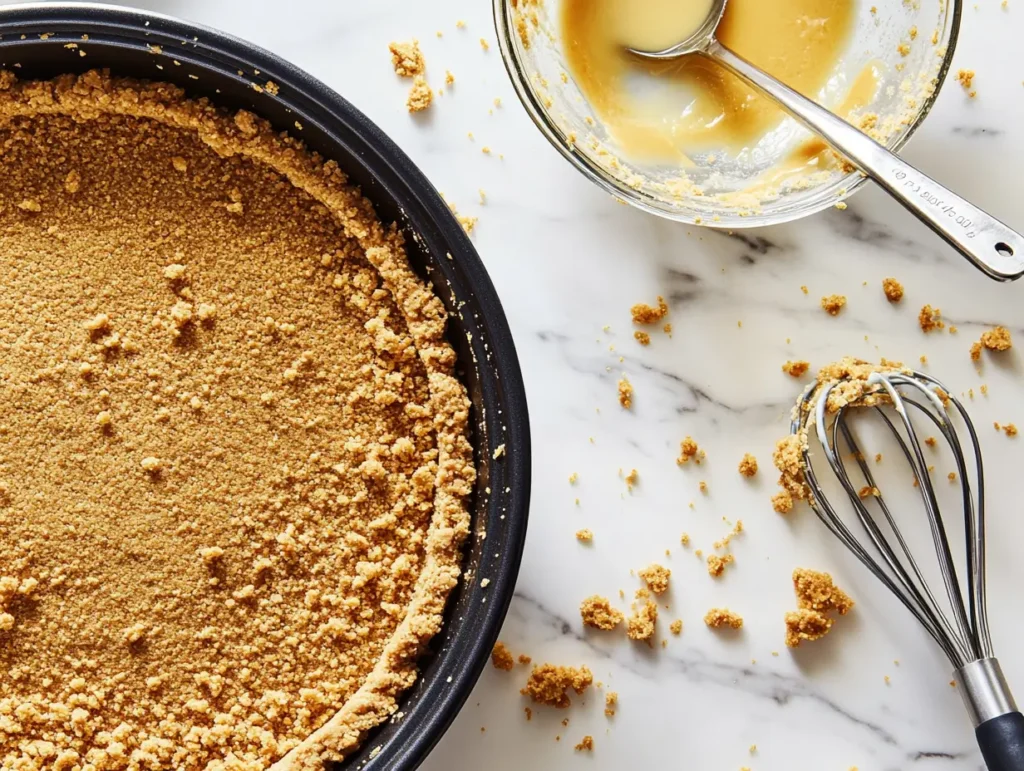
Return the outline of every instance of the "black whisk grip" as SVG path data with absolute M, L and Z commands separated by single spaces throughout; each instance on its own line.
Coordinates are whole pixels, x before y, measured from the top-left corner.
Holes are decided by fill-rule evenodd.
M 977 726 L 976 737 L 984 759 L 989 771 L 1024 771 L 1024 715 L 1016 711 L 995 717 Z

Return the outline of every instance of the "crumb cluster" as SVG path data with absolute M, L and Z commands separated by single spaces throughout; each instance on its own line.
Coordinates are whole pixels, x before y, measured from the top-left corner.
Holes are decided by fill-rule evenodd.
M 618 399 L 621 406 L 625 409 L 631 409 L 633 402 L 633 386 L 625 376 L 618 381 Z
M 897 279 L 890 277 L 886 277 L 882 283 L 883 291 L 887 299 L 891 303 L 897 303 L 901 301 L 904 295 L 904 287 Z
M 835 294 L 821 297 L 821 307 L 830 315 L 835 316 L 839 314 L 847 302 L 847 298 L 842 295 Z
M 945 323 L 942 319 L 941 309 L 937 308 L 933 308 L 930 304 L 926 304 L 921 308 L 918 318 L 919 325 L 923 332 L 927 333 L 945 328 Z
M 799 606 L 798 610 L 786 614 L 786 644 L 790 647 L 798 647 L 802 642 L 818 640 L 830 631 L 834 622 L 827 614 L 834 611 L 840 615 L 846 615 L 854 606 L 853 600 L 844 592 L 835 585 L 830 574 L 797 567 L 793 573 L 792 579 Z
M 1002 326 L 998 326 L 984 332 L 979 340 L 973 344 L 970 350 L 971 360 L 980 361 L 982 350 L 986 349 L 997 352 L 1004 352 L 1012 348 L 1012 338 L 1009 330 Z
M 661 594 L 668 590 L 671 574 L 671 570 L 659 564 L 655 563 L 637 572 L 638 576 L 643 580 L 649 590 L 657 594 Z
M 644 303 L 635 304 L 631 308 L 631 314 L 633 323 L 647 325 L 654 324 L 662 320 L 669 313 L 669 308 L 667 304 L 661 296 L 658 296 L 656 308 Z
M 686 436 L 682 441 L 680 447 L 680 454 L 676 461 L 678 465 L 683 465 L 688 463 L 692 460 L 699 466 L 706 457 L 705 451 L 700 448 L 694 439 L 690 436 Z
M 515 662 L 514 656 L 503 642 L 498 641 L 492 650 L 491 657 L 492 665 L 497 669 L 504 671 L 510 671 L 514 668 Z
M 791 377 L 798 378 L 805 374 L 810 369 L 810 362 L 803 360 L 787 360 L 782 366 L 782 370 Z
M 742 476 L 750 478 L 756 475 L 758 471 L 758 463 L 756 457 L 749 453 L 745 453 L 738 466 L 738 471 Z
M 585 626 L 608 631 L 615 629 L 624 619 L 623 613 L 613 607 L 608 599 L 597 595 L 586 598 L 581 604 L 580 609 L 582 620 Z
M 0 129 L 5 153 L 0 198 L 36 204 L 0 208 L 4 293 L 0 301 L 0 345 L 4 352 L 4 451 L 0 469 L 0 767 L 13 769 L 232 768 L 241 771 L 298 767 L 350 754 L 368 730 L 392 715 L 400 695 L 416 678 L 416 656 L 439 627 L 447 593 L 456 584 L 475 474 L 466 433 L 470 404 L 454 373 L 455 353 L 445 340 L 446 308 L 407 263 L 400 233 L 384 225 L 342 171 L 246 111 L 231 115 L 165 84 L 117 80 L 97 71 L 44 83 L 21 83 L 0 72 Z
M 717 629 L 726 627 L 737 630 L 743 627 L 743 620 L 740 615 L 726 608 L 712 608 L 704 615 L 704 623 L 710 628 Z
M 567 692 L 570 689 L 581 695 L 593 682 L 593 676 L 589 668 L 585 666 L 578 668 L 554 665 L 546 663 L 534 667 L 526 684 L 521 691 L 522 695 L 529 696 L 534 702 L 562 709 L 568 708 L 572 702 Z

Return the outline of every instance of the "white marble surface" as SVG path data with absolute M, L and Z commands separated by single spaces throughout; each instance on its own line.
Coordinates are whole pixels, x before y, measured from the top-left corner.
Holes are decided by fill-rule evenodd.
M 1024 422 L 1019 353 L 988 363 L 980 376 L 967 357 L 969 344 L 990 323 L 1006 323 L 1024 343 L 1024 287 L 998 285 L 985 278 L 874 189 L 856 195 L 846 211 L 832 211 L 792 225 L 729 235 L 671 224 L 614 203 L 570 168 L 537 133 L 516 100 L 497 53 L 488 2 L 391 0 L 147 0 L 146 7 L 212 25 L 259 43 L 311 71 L 360 107 L 401 145 L 460 210 L 480 218 L 474 240 L 505 304 L 524 369 L 533 421 L 534 485 L 529 539 L 517 593 L 502 635 L 513 650 L 543 661 L 587 666 L 620 697 L 619 713 L 608 721 L 599 697 L 590 695 L 565 712 L 538 709 L 527 723 L 519 693 L 527 670 L 506 674 L 488 668 L 459 719 L 426 764 L 427 771 L 575 767 L 783 770 L 912 769 L 964 771 L 982 766 L 946 661 L 905 612 L 830 540 L 809 509 L 779 518 L 767 503 L 775 481 L 769 455 L 800 385 L 779 371 L 786 358 L 807 358 L 817 365 L 845 354 L 929 362 L 927 369 L 957 390 L 989 384 L 990 396 L 969 403 L 980 428 L 990 472 L 990 601 L 994 638 L 1010 680 L 1024 689 L 1018 590 L 1024 571 L 1017 556 L 1023 534 L 1015 472 L 1024 457 L 1024 439 L 1010 440 L 989 428 L 992 420 Z M 981 0 L 967 6 L 955 66 L 976 69 L 977 98 L 971 101 L 954 81 L 948 85 L 905 156 L 1017 228 L 1024 227 L 1018 183 L 1024 177 L 1022 60 L 1016 54 L 1024 35 L 1024 3 Z M 665 648 L 631 644 L 622 634 L 584 632 L 576 609 L 583 596 L 635 590 L 630 571 L 653 561 L 671 566 L 674 585 L 657 636 L 668 637 L 666 620 L 681 616 L 687 628 Z M 795 605 L 788 576 L 796 564 L 831 570 L 860 603 L 828 639 L 791 654 L 783 644 L 782 615 Z M 387 42 L 412 37 L 421 39 L 433 84 L 440 85 L 447 68 L 458 79 L 428 114 L 412 119 L 403 106 L 407 85 L 390 71 Z M 678 540 L 684 530 L 705 550 L 727 530 L 722 517 L 743 519 L 749 532 L 733 544 L 737 563 L 717 582 Z M 669 299 L 675 332 L 643 349 L 631 339 L 629 306 L 660 294 Z M 722 637 L 702 626 L 703 612 L 718 604 L 732 607 L 747 619 L 742 634 Z M 939 306 L 960 333 L 924 336 L 915 319 L 925 302 Z M 708 462 L 698 469 L 675 466 L 678 442 L 689 433 L 707 449 Z M 908 297 L 899 308 L 886 304 L 878 283 L 889 274 L 904 280 Z M 818 309 L 818 297 L 831 292 L 849 295 L 848 308 L 835 320 Z M 620 410 L 614 392 L 621 371 L 636 385 L 635 409 Z M 735 465 L 747 450 L 758 455 L 763 472 L 751 483 L 740 479 Z M 618 469 L 638 468 L 642 483 L 628 495 Z M 573 745 L 586 733 L 595 738 L 594 755 L 574 754 Z M 595 532 L 593 546 L 577 544 L 573 533 L 584 526 Z M 708 480 L 710 495 L 697 492 L 700 479 Z

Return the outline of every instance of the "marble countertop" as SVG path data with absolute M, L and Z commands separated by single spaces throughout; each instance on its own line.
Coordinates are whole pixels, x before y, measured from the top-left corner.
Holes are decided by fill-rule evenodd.
M 1018 553 L 1024 529 L 1015 501 L 1014 472 L 1024 458 L 1024 442 L 986 428 L 994 421 L 1024 423 L 1020 356 L 1015 351 L 977 372 L 967 350 L 983 329 L 997 322 L 1024 336 L 1023 288 L 988 280 L 877 190 L 867 188 L 838 209 L 795 224 L 727 234 L 665 222 L 618 204 L 589 184 L 548 146 L 519 106 L 500 61 L 487 2 L 390 0 L 146 0 L 134 4 L 215 26 L 267 47 L 320 77 L 370 116 L 405 149 L 462 213 L 480 217 L 473 239 L 502 297 L 518 346 L 530 402 L 534 448 L 530 533 L 517 591 L 501 637 L 512 649 L 540 661 L 587 666 L 621 700 L 615 718 L 605 718 L 601 696 L 593 691 L 566 711 L 537 709 L 528 723 L 520 694 L 528 669 L 505 673 L 489 667 L 457 721 L 424 766 L 427 771 L 538 768 L 664 768 L 781 770 L 911 769 L 961 771 L 983 767 L 945 658 L 892 597 L 834 543 L 808 508 L 783 518 L 770 509 L 775 477 L 770 455 L 801 385 L 779 371 L 791 357 L 820 365 L 846 354 L 918 362 L 957 391 L 977 391 L 969 406 L 980 428 L 989 471 L 989 601 L 994 638 L 1010 682 L 1024 689 L 1024 656 L 1013 640 L 1024 634 L 1014 595 L 1024 576 Z M 1024 121 L 1024 67 L 1008 66 L 1024 35 L 1024 5 L 987 0 L 967 6 L 954 66 L 977 70 L 974 100 L 952 80 L 904 156 L 1011 225 L 1024 229 L 1018 183 L 1024 172 L 1019 133 Z M 622 633 L 591 633 L 582 629 L 577 605 L 587 595 L 629 596 L 639 584 L 629 573 L 654 561 L 672 567 L 673 581 L 654 648 L 629 642 Z M 859 603 L 827 639 L 792 652 L 784 647 L 783 614 L 795 606 L 789 575 L 796 565 L 829 570 Z M 411 118 L 403 106 L 408 85 L 390 71 L 388 41 L 419 37 L 435 86 L 448 68 L 457 79 L 428 113 Z M 642 349 L 632 338 L 629 307 L 660 295 L 668 300 L 675 332 Z M 692 552 L 727 532 L 723 518 L 744 520 L 747 532 L 732 544 L 737 563 L 716 581 Z M 743 633 L 724 636 L 704 628 L 701 617 L 711 606 L 728 606 L 745 616 Z M 925 302 L 939 307 L 960 333 L 923 335 L 915 318 Z M 684 435 L 695 436 L 709 456 L 702 467 L 680 469 L 674 461 Z M 889 306 L 879 287 L 885 275 L 903 280 L 908 295 L 900 306 Z M 824 315 L 817 299 L 831 293 L 846 294 L 850 304 L 836 319 Z M 637 389 L 633 410 L 618 406 L 615 385 L 624 371 Z M 743 453 L 755 453 L 763 471 L 750 482 L 736 474 Z M 630 495 L 618 471 L 635 468 L 641 481 Z M 572 749 L 585 733 L 595 737 L 592 755 Z M 680 637 L 668 635 L 667 622 L 679 616 L 686 626 Z M 592 545 L 579 544 L 573 534 L 582 527 L 595 532 Z M 690 551 L 679 546 L 684 530 L 694 539 Z

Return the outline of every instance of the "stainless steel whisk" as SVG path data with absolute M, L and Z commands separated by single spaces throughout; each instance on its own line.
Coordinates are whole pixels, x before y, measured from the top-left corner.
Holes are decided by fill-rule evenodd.
M 906 606 L 944 651 L 951 662 L 983 756 L 990 771 L 1021 771 L 1024 767 L 1024 718 L 1017 708 L 993 650 L 987 616 L 985 574 L 985 527 L 983 462 L 976 431 L 963 405 L 938 381 L 920 372 L 894 371 L 872 373 L 855 399 L 831 412 L 828 399 L 841 383 L 852 383 L 852 379 L 823 384 L 802 395 L 790 430 L 803 438 L 813 429 L 822 445 L 822 454 L 844 489 L 855 512 L 860 536 L 853 530 L 823 491 L 815 470 L 815 454 L 804 441 L 803 458 L 811 506 L 828 529 Z M 894 435 L 913 472 L 924 508 L 950 608 L 941 607 L 928 584 L 874 478 L 847 422 L 850 412 L 874 411 Z M 961 583 L 921 443 L 914 422 L 915 418 L 937 429 L 952 451 L 962 491 L 963 522 L 966 536 L 966 587 Z M 958 418 L 969 437 L 976 489 L 972 487 L 963 446 L 952 418 Z M 856 485 L 846 464 L 856 464 L 865 485 Z M 860 494 L 866 484 L 872 494 L 862 498 Z M 846 449 L 840 452 L 840 436 Z

